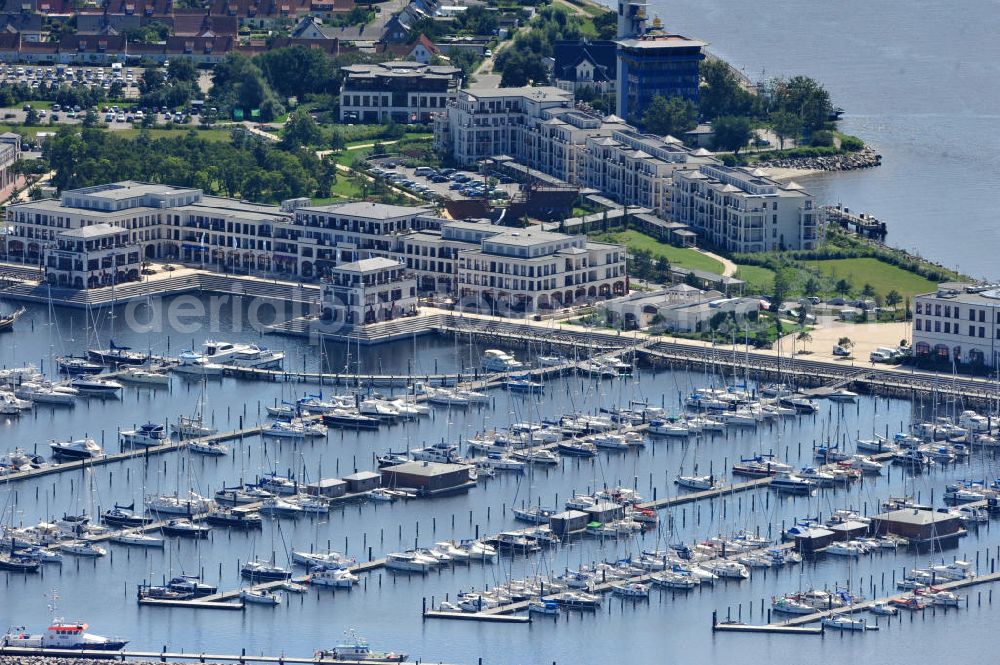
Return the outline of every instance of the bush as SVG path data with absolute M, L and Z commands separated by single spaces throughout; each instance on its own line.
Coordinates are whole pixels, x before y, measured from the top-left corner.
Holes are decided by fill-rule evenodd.
M 810 145 L 814 147 L 832 147 L 834 143 L 834 137 L 833 132 L 826 130 L 820 130 L 812 133 L 809 140 Z
M 841 149 L 848 152 L 855 152 L 863 149 L 866 146 L 860 138 L 849 135 L 841 135 L 840 140 Z

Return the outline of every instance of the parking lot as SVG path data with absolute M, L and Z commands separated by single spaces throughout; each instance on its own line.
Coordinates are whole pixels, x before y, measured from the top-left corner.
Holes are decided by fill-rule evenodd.
M 110 91 L 113 82 L 119 81 L 122 85 L 125 98 L 138 98 L 139 92 L 138 83 L 143 70 L 136 67 L 108 67 L 57 65 L 29 65 L 9 64 L 0 66 L 0 85 L 25 85 L 32 88 L 38 88 L 44 83 L 48 85 L 65 85 L 90 89 L 101 88 L 106 91 Z
M 475 198 L 483 198 L 486 194 L 486 186 L 482 175 L 473 172 L 446 168 L 439 171 L 428 167 L 406 167 L 390 159 L 383 159 L 374 164 L 370 171 L 374 176 L 383 178 L 398 186 L 424 196 L 452 200 Z M 508 200 L 519 191 L 519 185 L 511 179 L 505 177 L 500 179 L 494 178 L 493 183 L 489 190 L 489 198 L 496 200 Z

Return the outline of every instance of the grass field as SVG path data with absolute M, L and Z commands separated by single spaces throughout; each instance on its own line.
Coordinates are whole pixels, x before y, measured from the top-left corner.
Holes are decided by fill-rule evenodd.
M 915 274 L 873 258 L 857 258 L 853 259 L 825 260 L 804 262 L 808 267 L 816 269 L 832 280 L 847 279 L 852 285 L 855 292 L 860 292 L 866 284 L 871 284 L 877 293 L 883 296 L 894 289 L 904 297 L 911 297 L 917 294 L 934 291 L 937 286 L 934 282 Z
M 167 138 L 174 138 L 186 136 L 189 131 L 194 130 L 197 137 L 207 141 L 218 142 L 229 142 L 231 135 L 230 129 L 215 129 L 199 130 L 192 127 L 184 127 L 175 129 L 161 129 L 151 128 L 148 131 L 152 139 Z M 139 134 L 141 129 L 134 128 L 116 131 L 115 135 L 121 136 L 127 138 L 136 138 Z
M 654 261 L 660 258 L 664 258 L 673 266 L 706 271 L 721 274 L 724 266 L 718 261 L 691 249 L 676 247 L 666 243 L 662 243 L 652 237 L 635 230 L 630 229 L 625 231 L 593 234 L 592 238 L 597 241 L 601 241 L 625 244 L 631 252 L 642 250 L 649 251 Z
M 739 265 L 734 277 L 747 282 L 746 293 L 770 294 L 773 288 L 775 275 L 774 271 L 768 268 L 750 265 Z

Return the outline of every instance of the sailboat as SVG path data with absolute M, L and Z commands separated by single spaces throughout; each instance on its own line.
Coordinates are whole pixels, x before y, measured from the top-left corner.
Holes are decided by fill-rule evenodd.
M 25 307 L 21 307 L 8 315 L 0 315 L 0 333 L 5 332 L 9 332 L 13 330 L 13 325 L 26 311 Z

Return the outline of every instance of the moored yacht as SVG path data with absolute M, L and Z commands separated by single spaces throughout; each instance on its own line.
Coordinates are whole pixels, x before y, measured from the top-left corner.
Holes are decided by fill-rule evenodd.
M 52 454 L 54 458 L 64 460 L 74 460 L 89 459 L 102 456 L 105 453 L 103 449 L 93 438 L 87 438 L 64 442 L 58 442 L 54 441 L 49 444 L 52 450 Z
M 167 435 L 164 425 L 156 423 L 146 423 L 135 429 L 131 430 L 126 430 L 121 432 L 121 441 L 124 446 L 135 447 L 151 447 L 170 444 L 171 440 Z

